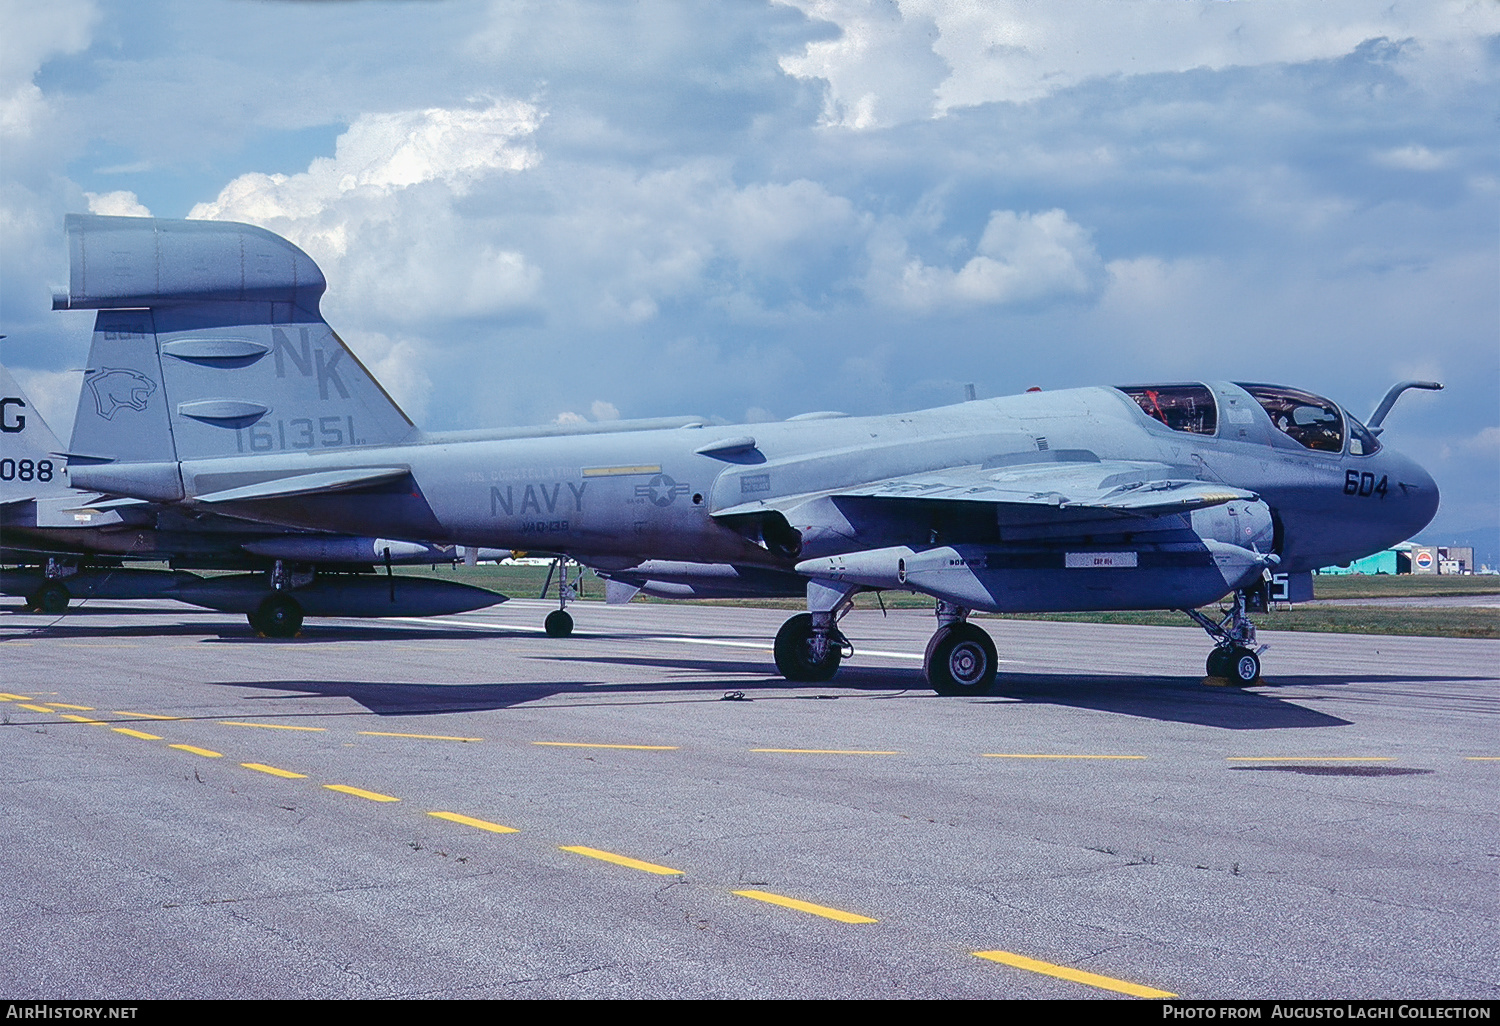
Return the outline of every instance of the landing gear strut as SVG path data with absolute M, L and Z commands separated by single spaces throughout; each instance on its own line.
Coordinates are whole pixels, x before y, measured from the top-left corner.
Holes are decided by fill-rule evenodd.
M 856 588 L 840 588 L 817 581 L 809 581 L 807 589 L 809 612 L 790 617 L 783 625 L 775 638 L 774 651 L 776 667 L 787 680 L 798 682 L 819 682 L 831 679 L 837 671 L 843 659 L 853 655 L 853 646 L 837 627 L 837 622 L 851 607 Z
M 936 610 L 940 625 L 928 644 L 924 658 L 924 666 L 928 682 L 938 694 L 948 696 L 978 696 L 988 694 L 995 683 L 998 664 L 997 651 L 992 640 L 984 630 L 966 621 L 968 610 L 939 600 Z
M 43 571 L 45 581 L 37 591 L 26 597 L 26 606 L 29 611 L 58 615 L 66 611 L 71 600 L 71 594 L 63 580 L 77 573 L 79 568 L 75 562 L 66 561 L 56 557 L 49 557 Z
M 1207 677 L 1225 679 L 1238 686 L 1249 686 L 1260 682 L 1261 664 L 1259 656 L 1265 647 L 1256 645 L 1256 627 L 1247 615 L 1247 603 L 1244 591 L 1235 591 L 1231 610 L 1217 623 L 1195 610 L 1181 610 L 1205 629 L 1216 642 L 1216 647 L 1209 654 L 1206 661 Z
M 559 608 L 548 614 L 544 621 L 544 629 L 547 637 L 558 638 L 571 636 L 574 625 L 573 618 L 566 610 L 567 600 L 575 595 L 574 586 L 568 583 L 568 561 L 566 556 L 559 556 L 555 562 L 542 591 L 541 597 L 545 598 L 546 592 L 550 586 L 553 572 L 559 572 Z
M 824 625 L 820 634 L 813 614 L 803 613 L 789 618 L 779 630 L 774 643 L 775 662 L 778 670 L 787 680 L 798 682 L 818 682 L 830 680 L 836 673 L 848 648 L 852 655 L 852 647 L 842 633 L 830 622 Z
M 254 612 L 247 614 L 249 625 L 260 635 L 273 638 L 293 638 L 300 632 L 304 618 L 303 609 L 296 599 L 288 593 L 292 588 L 309 584 L 316 574 L 307 568 L 300 570 L 282 560 L 276 560 L 269 574 L 273 593 L 265 598 Z

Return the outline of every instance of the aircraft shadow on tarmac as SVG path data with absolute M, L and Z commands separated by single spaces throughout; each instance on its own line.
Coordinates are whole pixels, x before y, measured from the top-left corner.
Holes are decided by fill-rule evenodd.
M 915 668 L 845 667 L 833 681 L 798 686 L 771 674 L 770 666 L 735 660 L 564 657 L 570 662 L 655 667 L 666 671 L 712 674 L 715 679 L 682 679 L 620 684 L 585 680 L 460 684 L 436 684 L 306 680 L 218 681 L 217 685 L 292 692 L 298 697 L 349 698 L 377 715 L 402 716 L 498 710 L 559 696 L 589 696 L 616 705 L 623 696 L 640 696 L 641 704 L 723 700 L 724 695 L 742 692 L 747 700 L 914 697 L 949 702 L 966 700 L 931 695 Z M 1173 722 L 1240 730 L 1350 726 L 1352 721 L 1312 709 L 1263 689 L 1209 688 L 1197 677 L 1126 677 L 1060 673 L 1056 674 L 1001 674 L 993 695 L 966 701 L 972 706 L 1004 706 L 1017 703 L 1048 704 Z M 1275 686 L 1334 686 L 1390 682 L 1415 683 L 1422 678 L 1362 675 L 1356 679 L 1334 676 L 1278 677 Z M 739 680 L 724 678 L 732 674 L 761 675 Z M 1429 678 L 1451 683 L 1451 676 Z

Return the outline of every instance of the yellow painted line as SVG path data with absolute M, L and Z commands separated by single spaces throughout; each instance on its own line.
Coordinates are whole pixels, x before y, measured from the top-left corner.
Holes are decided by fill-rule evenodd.
M 1479 757 L 1464 757 L 1466 761 L 1500 761 L 1500 757 L 1494 756 L 1483 756 Z
M 904 754 L 900 751 L 846 750 L 781 749 L 777 748 L 757 748 L 749 750 L 754 753 L 805 754 L 852 755 L 889 755 Z
M 854 924 L 874 923 L 878 920 L 838 909 L 799 900 L 770 892 L 755 890 L 736 890 L 734 894 L 755 900 L 761 901 L 842 922 Z
M 1391 756 L 1227 756 L 1224 762 L 1391 762 Z
M 663 746 L 595 743 L 555 742 L 545 741 L 533 741 L 532 745 L 547 746 L 639 750 L 677 750 L 679 746 Z
M 285 725 L 238 721 L 220 721 L 220 725 L 236 726 L 309 732 L 325 732 L 328 728 L 293 725 Z
M 496 833 L 520 832 L 515 828 L 447 811 L 429 811 L 428 815 L 437 818 L 473 827 L 478 829 Z
M 990 758 L 1019 759 L 1069 759 L 1092 760 L 1145 760 L 1148 756 L 1140 755 L 1096 754 L 1031 754 L 1009 753 L 983 753 L 981 757 Z
M 0 693 L 0 699 L 8 701 L 29 701 L 31 697 L 9 693 Z
M 306 775 L 258 763 L 241 763 L 240 765 L 245 768 L 279 777 L 291 779 L 304 779 Z
M 134 718 L 169 721 L 173 721 L 181 719 L 181 717 L 126 711 L 114 711 L 114 715 L 126 716 Z
M 420 734 L 410 733 L 359 731 L 359 735 L 370 736 L 393 737 L 421 739 L 446 740 L 464 742 L 482 742 L 484 738 Z
M 973 952 L 976 957 L 1034 972 L 1142 998 L 1173 998 L 1176 994 L 1114 978 L 1037 960 L 1009 952 L 994 950 Z
M 93 711 L 94 707 L 55 702 L 48 703 L 55 707 L 62 708 L 85 711 Z
M 116 732 L 139 739 L 148 740 L 161 740 L 163 739 L 159 736 L 127 728 L 116 727 L 112 729 Z
M 53 713 L 56 711 L 49 707 L 40 705 L 24 703 L 20 703 L 18 707 L 25 709 L 42 713 Z
M 99 720 L 73 714 L 61 713 L 60 716 L 65 719 L 76 722 L 95 725 L 104 725 L 106 721 Z
M 186 744 L 173 744 L 168 746 L 169 747 L 205 757 L 216 758 L 222 757 L 222 753 Z
M 630 868 L 659 875 L 683 875 L 682 871 L 608 852 L 584 846 L 560 846 L 560 850 L 571 852 Z
M 341 784 L 327 784 L 322 785 L 327 789 L 360 797 L 368 800 L 380 802 L 399 802 L 400 798 Z
M 581 476 L 585 477 L 622 476 L 661 473 L 661 465 L 635 465 L 633 466 L 596 467 L 582 469 Z

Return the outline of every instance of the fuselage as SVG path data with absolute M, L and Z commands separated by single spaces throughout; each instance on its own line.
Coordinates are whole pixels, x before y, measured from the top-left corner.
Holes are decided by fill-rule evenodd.
M 1437 486 L 1417 463 L 1374 442 L 1347 417 L 1336 447 L 1310 448 L 1275 425 L 1267 408 L 1238 384 L 1209 383 L 1217 413 L 1212 433 L 1182 431 L 1148 415 L 1129 395 L 1111 387 L 1029 393 L 897 415 L 829 418 L 748 425 L 688 427 L 564 437 L 447 440 L 434 435 L 417 444 L 183 462 L 180 469 L 187 499 L 282 476 L 349 467 L 406 467 L 411 478 L 390 488 L 216 505 L 222 512 L 294 526 L 508 549 L 565 553 L 607 570 L 629 567 L 645 559 L 790 567 L 792 560 L 724 520 L 727 510 L 943 468 L 992 464 L 1021 454 L 1060 450 L 1083 451 L 1101 459 L 1167 464 L 1178 477 L 1214 482 L 1253 492 L 1271 509 L 1281 570 L 1296 572 L 1348 561 L 1404 540 L 1427 524 L 1438 507 Z M 889 543 L 884 539 L 851 537 L 838 542 L 853 550 Z

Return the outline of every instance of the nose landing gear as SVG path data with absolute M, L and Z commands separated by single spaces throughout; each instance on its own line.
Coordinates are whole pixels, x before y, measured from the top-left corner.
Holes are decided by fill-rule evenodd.
M 1265 647 L 1256 645 L 1256 627 L 1247 614 L 1247 603 L 1244 591 L 1235 591 L 1232 608 L 1218 624 L 1194 609 L 1181 610 L 1205 629 L 1216 642 L 1216 646 L 1209 654 L 1206 661 L 1206 671 L 1209 678 L 1225 680 L 1236 686 L 1250 686 L 1260 683 L 1261 666 L 1260 655 Z

